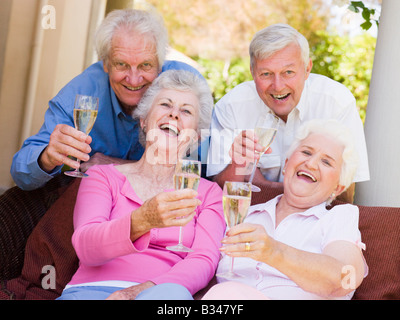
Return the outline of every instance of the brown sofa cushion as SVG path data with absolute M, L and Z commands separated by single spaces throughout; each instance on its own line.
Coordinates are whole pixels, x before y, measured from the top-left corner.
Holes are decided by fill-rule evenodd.
M 400 208 L 378 207 L 371 207 L 359 206 L 360 212 L 359 226 L 362 236 L 362 240 L 366 245 L 366 249 L 364 255 L 369 268 L 369 273 L 355 293 L 353 299 L 364 300 L 379 300 L 400 299 Z
M 0 290 L 0 299 L 5 299 L 4 295 L 17 299 L 54 299 L 60 295 L 64 287 L 68 283 L 78 266 L 78 260 L 71 243 L 71 238 L 73 231 L 73 226 L 72 222 L 75 199 L 79 187 L 80 179 L 76 179 L 65 192 L 51 207 L 38 224 L 29 238 L 26 248 L 24 265 L 21 276 L 8 282 L 7 287 Z M 360 228 L 362 235 L 362 240 L 366 245 L 365 258 L 369 267 L 369 274 L 357 290 L 353 299 L 400 299 L 400 208 L 372 207 L 359 206 L 360 210 Z M 55 267 L 56 273 L 56 290 L 44 290 L 41 283 L 44 276 L 41 269 L 46 265 L 51 265 Z M 283 192 L 281 188 L 263 188 L 263 192 L 253 194 L 252 204 L 265 202 Z M 198 293 L 195 298 L 199 299 L 207 289 Z
M 4 194 L 0 196 L 0 279 L 3 280 L 15 278 L 20 275 L 23 265 L 25 248 L 27 240 L 34 228 L 49 208 L 59 197 L 66 189 L 73 179 L 64 175 L 58 175 L 41 188 L 30 191 L 25 191 L 15 186 L 7 190 Z
M 24 265 L 20 276 L 11 280 L 7 281 L 7 291 L 3 289 L 3 294 L 2 299 L 5 299 L 4 292 L 8 293 L 8 298 L 17 299 L 35 300 L 40 299 L 54 299 L 58 297 L 78 267 L 78 261 L 75 252 L 71 243 L 71 239 L 73 231 L 73 212 L 76 196 L 80 183 L 80 179 L 76 179 L 56 201 L 45 214 L 39 222 L 28 239 L 25 250 Z M 56 289 L 42 289 L 42 281 L 45 276 L 50 274 L 46 272 L 42 273 L 43 266 L 52 266 L 55 268 L 56 282 Z

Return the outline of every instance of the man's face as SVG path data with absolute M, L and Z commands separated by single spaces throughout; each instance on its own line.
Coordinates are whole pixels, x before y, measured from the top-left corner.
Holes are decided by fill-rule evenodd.
M 255 61 L 252 71 L 252 75 L 255 82 L 257 91 L 260 97 L 266 105 L 278 115 L 282 120 L 286 121 L 288 115 L 299 103 L 305 82 L 308 77 L 312 67 L 311 58 L 306 68 L 302 59 L 300 47 L 296 44 L 291 44 L 267 58 Z
M 143 95 L 154 79 L 158 76 L 161 66 L 159 66 L 156 49 L 153 43 L 142 37 L 128 32 L 124 29 L 120 29 L 115 34 L 112 40 L 111 50 L 109 58 L 104 64 L 104 70 L 109 74 L 110 84 L 116 95 L 124 111 L 129 115 L 137 105 Z

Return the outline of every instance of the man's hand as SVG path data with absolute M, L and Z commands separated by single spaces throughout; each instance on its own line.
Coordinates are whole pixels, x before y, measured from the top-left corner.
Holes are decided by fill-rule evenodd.
M 259 154 L 255 151 L 262 152 L 261 145 L 257 144 L 258 140 L 255 135 L 253 130 L 244 130 L 237 136 L 236 136 L 230 149 L 229 154 L 232 160 L 232 164 L 236 167 L 237 171 L 242 171 L 235 173 L 239 175 L 244 175 L 249 174 L 248 170 L 250 166 L 248 165 L 251 163 L 255 163 L 259 157 Z
M 38 160 L 40 167 L 47 172 L 51 172 L 56 167 L 64 164 L 76 169 L 79 168 L 79 163 L 67 157 L 70 156 L 74 157 L 83 161 L 89 160 L 89 153 L 92 151 L 89 145 L 92 141 L 92 138 L 84 133 L 68 125 L 62 124 L 58 124 L 55 128 L 50 137 L 50 140 L 48 145 L 41 154 Z

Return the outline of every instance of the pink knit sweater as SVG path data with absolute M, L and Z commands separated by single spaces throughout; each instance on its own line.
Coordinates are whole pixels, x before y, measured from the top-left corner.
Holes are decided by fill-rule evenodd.
M 207 285 L 214 274 L 218 263 L 220 254 L 218 249 L 225 230 L 222 205 L 222 190 L 218 185 L 202 178 L 198 190 L 198 198 L 203 202 L 196 210 L 196 214 L 193 220 L 184 227 L 184 244 L 191 247 L 195 252 L 187 253 L 173 252 L 166 249 L 166 246 L 176 244 L 178 240 L 179 227 L 153 229 L 134 242 L 130 241 L 130 220 L 131 212 L 141 206 L 143 202 L 137 195 L 124 175 L 114 168 L 114 165 L 95 166 L 88 170 L 89 177 L 82 180 L 76 202 L 74 214 L 74 225 L 75 231 L 72 238 L 72 242 L 80 261 L 80 266 L 69 284 L 75 284 L 98 281 L 115 280 L 142 282 L 149 280 L 157 284 L 169 282 L 183 285 L 193 294 Z

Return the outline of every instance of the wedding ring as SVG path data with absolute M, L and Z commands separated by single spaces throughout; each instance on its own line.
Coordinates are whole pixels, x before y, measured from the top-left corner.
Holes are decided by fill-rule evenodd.
M 245 249 L 246 251 L 250 251 L 250 244 L 251 243 L 247 242 L 245 244 Z

